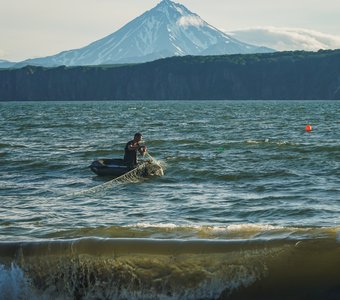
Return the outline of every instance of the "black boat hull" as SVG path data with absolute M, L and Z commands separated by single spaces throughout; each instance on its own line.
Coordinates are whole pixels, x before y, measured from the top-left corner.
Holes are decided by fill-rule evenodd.
M 96 174 L 100 176 L 106 176 L 117 177 L 123 175 L 131 170 L 129 166 L 125 163 L 123 159 L 98 159 L 100 160 L 93 161 L 91 165 L 90 164 L 90 169 Z

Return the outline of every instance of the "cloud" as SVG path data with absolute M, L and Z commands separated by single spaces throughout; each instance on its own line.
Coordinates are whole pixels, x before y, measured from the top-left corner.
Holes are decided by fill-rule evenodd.
M 4 50 L 0 49 L 0 59 L 4 58 L 6 56 L 6 52 Z
M 198 16 L 183 16 L 177 21 L 178 25 L 185 27 L 193 26 L 195 27 L 199 27 L 204 25 L 204 21 Z
M 226 33 L 235 38 L 244 42 L 256 45 L 269 47 L 280 51 L 293 50 L 298 50 L 315 51 L 321 49 L 335 49 L 340 48 L 340 36 L 328 34 L 312 30 L 297 28 L 262 27 L 252 28 L 232 31 Z

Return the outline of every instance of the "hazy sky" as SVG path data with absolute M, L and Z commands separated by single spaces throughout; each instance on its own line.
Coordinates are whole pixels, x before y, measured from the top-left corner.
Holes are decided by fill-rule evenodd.
M 0 59 L 14 60 L 15 61 L 55 54 L 61 51 L 82 47 L 115 31 L 137 16 L 154 7 L 161 0 L 0 0 Z M 305 28 L 336 35 L 340 35 L 340 0 L 203 0 L 182 0 L 177 2 L 184 4 L 187 8 L 201 16 L 205 21 L 218 28 L 226 31 L 247 28 L 272 26 L 281 27 Z

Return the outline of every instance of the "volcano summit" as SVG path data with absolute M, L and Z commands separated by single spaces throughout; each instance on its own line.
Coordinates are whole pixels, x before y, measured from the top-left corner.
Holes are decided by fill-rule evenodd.
M 198 15 L 192 12 L 182 5 L 168 0 L 163 0 L 156 6 L 130 22 L 117 31 L 80 49 L 65 51 L 55 55 L 41 58 L 31 59 L 24 61 L 19 65 L 34 65 L 53 66 L 64 65 L 68 66 L 109 64 L 136 63 L 149 61 L 172 56 L 201 55 L 241 54 L 254 53 L 273 52 L 274 50 L 268 48 L 255 46 L 241 42 L 231 37 L 207 23 Z

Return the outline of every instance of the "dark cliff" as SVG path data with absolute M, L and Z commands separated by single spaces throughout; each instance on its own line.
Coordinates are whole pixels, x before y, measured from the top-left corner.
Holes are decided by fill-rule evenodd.
M 48 68 L 28 66 L 20 69 L 0 69 L 0 100 L 117 100 L 134 99 L 138 100 L 189 99 L 236 99 L 295 99 L 340 99 L 340 50 L 333 51 L 305 52 L 281 52 L 266 54 L 234 55 L 216 56 L 190 56 L 169 58 L 141 64 L 116 66 L 66 67 Z

